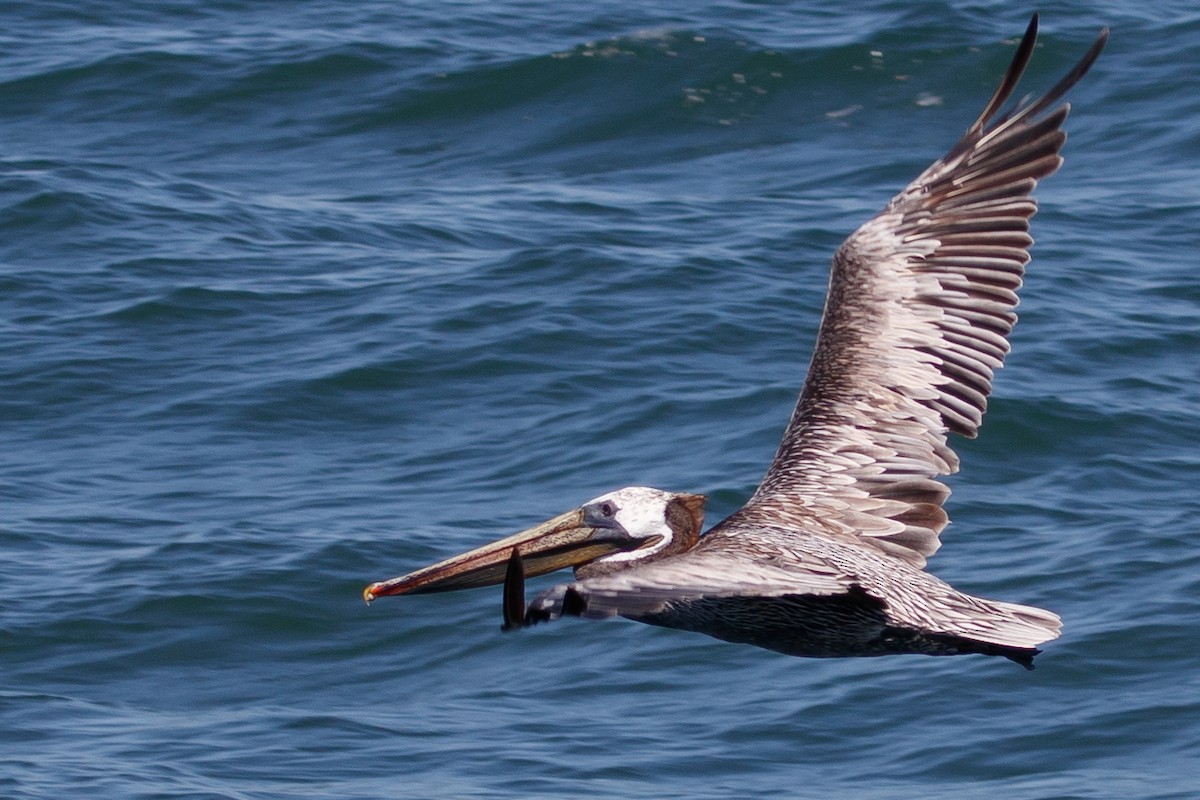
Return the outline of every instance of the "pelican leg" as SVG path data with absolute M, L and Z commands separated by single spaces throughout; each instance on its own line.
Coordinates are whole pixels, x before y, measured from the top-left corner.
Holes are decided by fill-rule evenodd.
M 525 626 L 525 572 L 523 562 L 517 548 L 513 547 L 507 564 L 504 583 L 502 608 L 504 621 L 500 630 L 507 631 Z

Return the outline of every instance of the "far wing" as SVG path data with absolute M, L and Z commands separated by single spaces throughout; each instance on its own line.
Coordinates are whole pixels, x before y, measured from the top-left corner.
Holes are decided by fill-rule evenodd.
M 995 369 L 1003 365 L 1030 243 L 1029 220 L 1036 210 L 1033 187 L 1060 166 L 1068 104 L 1047 111 L 1088 71 L 1107 39 L 1106 29 L 1075 68 L 1041 98 L 994 116 L 1011 94 L 1032 53 L 1037 28 L 1035 15 L 998 90 L 959 142 L 841 245 L 834 258 L 825 310 L 806 383 L 773 463 L 751 501 L 707 536 L 737 536 L 737 531 L 762 525 L 812 528 L 816 524 L 835 536 L 855 535 L 919 567 L 939 546 L 938 535 L 949 519 L 941 506 L 949 491 L 936 477 L 954 472 L 959 462 L 947 442 L 948 431 L 975 437 L 984 413 Z
M 670 605 L 703 599 L 742 597 L 759 598 L 794 596 L 823 596 L 844 595 L 854 587 L 855 579 L 835 564 L 801 548 L 789 548 L 781 537 L 755 537 L 755 541 L 710 540 L 701 542 L 695 549 L 654 562 L 554 587 L 537 596 L 531 604 L 528 619 L 533 622 L 555 619 L 565 614 L 596 618 L 618 615 L 637 618 L 663 613 Z

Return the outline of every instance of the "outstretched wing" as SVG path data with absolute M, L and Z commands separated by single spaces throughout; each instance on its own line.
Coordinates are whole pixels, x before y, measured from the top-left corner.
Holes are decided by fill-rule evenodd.
M 834 257 L 825 310 L 806 383 L 773 463 L 751 501 L 707 536 L 737 536 L 737 530 L 764 525 L 812 528 L 821 524 L 834 536 L 856 535 L 919 567 L 939 546 L 938 534 L 949 520 L 941 506 L 949 491 L 936 477 L 956 471 L 957 459 L 947 442 L 948 431 L 975 437 L 985 409 L 994 371 L 1003 364 L 1029 246 L 1028 221 L 1037 209 L 1031 194 L 1037 181 L 1059 168 L 1068 104 L 1050 109 L 1088 70 L 1107 41 L 1106 29 L 1075 68 L 1043 96 L 997 117 L 1029 61 L 1038 28 L 1035 14 L 1002 81 L 986 108 L 957 144 L 845 241 Z

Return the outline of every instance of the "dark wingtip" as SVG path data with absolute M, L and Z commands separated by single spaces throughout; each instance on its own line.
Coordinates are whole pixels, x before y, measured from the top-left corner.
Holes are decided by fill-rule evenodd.
M 1038 33 L 1039 15 L 1035 12 L 1032 16 L 1026 30 L 1000 83 L 982 112 L 968 130 L 967 137 L 979 133 L 1011 95 L 1023 74 L 1032 56 Z
M 1031 117 L 1035 116 L 1056 102 L 1088 72 L 1103 50 L 1109 37 L 1109 29 L 1106 27 L 1101 30 L 1096 39 L 1078 63 L 1053 87 L 1048 91 L 1035 103 L 1027 109 L 1023 109 L 1022 113 Z
M 1000 654 L 1012 661 L 1022 666 L 1029 671 L 1035 670 L 1034 658 L 1043 651 L 1037 648 L 1020 648 L 1010 647 L 1003 650 Z
M 1036 43 L 1039 17 L 1034 13 L 1003 78 L 982 112 L 959 142 L 948 155 L 947 159 L 971 147 L 979 138 L 1021 121 L 1033 119 L 1055 103 L 1088 72 L 1106 45 L 1109 35 L 1108 27 L 1102 28 L 1092 45 L 1076 65 L 1052 88 L 1030 105 L 1019 103 L 1002 116 L 996 116 L 1015 90 L 1030 60 Z

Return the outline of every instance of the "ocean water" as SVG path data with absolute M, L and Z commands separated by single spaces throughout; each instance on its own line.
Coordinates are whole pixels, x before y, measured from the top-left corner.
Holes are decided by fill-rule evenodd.
M 624 484 L 709 493 L 710 521 L 736 509 L 760 480 L 800 388 L 836 244 L 954 141 L 990 96 L 1032 9 L 996 2 L 867 1 L 851 12 L 816 3 L 260 2 L 81 2 L 0 3 L 0 718 L 0 796 L 8 798 L 904 798 L 1194 798 L 1200 796 L 1200 166 L 1200 16 L 1193 3 L 1100 0 L 1042 5 L 1042 37 L 1022 90 L 1047 89 L 1108 24 L 1110 47 L 1074 93 L 1064 169 L 1040 187 L 1035 246 L 1008 366 L 1000 373 L 982 436 L 966 443 L 934 572 L 968 591 L 1057 610 L 1066 625 L 1030 674 L 999 658 L 803 660 L 624 621 L 563 623 L 502 635 L 498 589 L 361 603 L 361 587 L 516 530 Z

